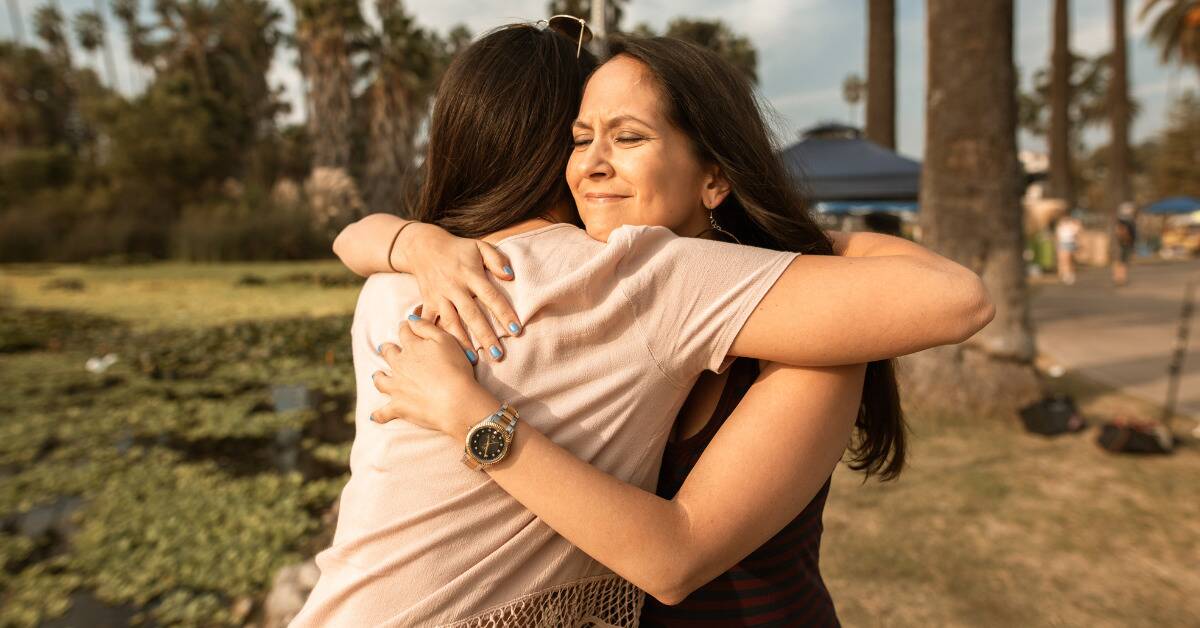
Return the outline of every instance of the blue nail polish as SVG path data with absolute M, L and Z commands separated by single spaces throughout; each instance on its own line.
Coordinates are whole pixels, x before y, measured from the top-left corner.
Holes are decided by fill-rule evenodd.
M 465 353 L 469 360 L 472 364 L 476 364 L 478 359 L 476 353 L 470 350 L 466 350 Z
M 381 344 L 377 346 L 377 352 L 378 354 L 382 354 L 383 346 L 382 344 Z
M 510 322 L 508 326 L 509 331 L 515 334 L 520 331 L 520 326 L 514 322 Z
M 490 352 L 493 358 L 500 358 L 502 354 L 500 349 L 496 346 L 492 345 L 490 349 Z
M 412 321 L 416 321 L 421 320 L 421 317 L 414 314 L 409 314 L 408 319 Z
M 512 276 L 514 275 L 513 271 L 510 266 L 505 265 L 503 268 L 504 271 L 507 275 Z

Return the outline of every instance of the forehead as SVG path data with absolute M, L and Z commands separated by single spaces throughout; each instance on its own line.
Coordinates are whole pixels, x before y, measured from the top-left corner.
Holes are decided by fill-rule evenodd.
M 580 112 L 580 118 L 597 115 L 610 117 L 626 113 L 644 117 L 660 117 L 662 100 L 656 78 L 642 62 L 625 55 L 620 55 L 605 63 L 593 73 L 586 85 Z

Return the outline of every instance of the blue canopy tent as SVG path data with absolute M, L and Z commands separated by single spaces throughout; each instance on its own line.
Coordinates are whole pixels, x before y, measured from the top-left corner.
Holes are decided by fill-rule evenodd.
M 859 129 L 839 124 L 825 124 L 805 130 L 801 141 L 783 150 L 781 156 L 792 177 L 800 183 L 816 204 L 818 211 L 837 214 L 887 212 L 916 212 L 920 185 L 921 164 L 863 138 Z
M 1145 207 L 1142 211 L 1152 214 L 1189 214 L 1195 212 L 1200 211 L 1200 199 L 1183 196 L 1177 196 L 1160 200 Z
M 819 213 L 843 215 L 847 214 L 854 215 L 882 212 L 889 213 L 916 213 L 919 205 L 914 201 L 819 201 L 815 204 L 815 208 Z

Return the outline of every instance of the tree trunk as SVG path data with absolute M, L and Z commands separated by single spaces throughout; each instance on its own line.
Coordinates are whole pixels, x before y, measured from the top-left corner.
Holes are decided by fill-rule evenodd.
M 367 210 L 371 212 L 410 215 L 411 208 L 404 206 L 405 194 L 412 181 L 412 171 L 416 121 L 413 102 L 385 77 L 376 79 L 371 89 L 369 130 L 364 178 L 364 193 Z
M 313 166 L 348 170 L 351 158 L 352 108 L 352 67 L 344 46 L 326 41 L 320 53 L 309 52 L 306 56 L 306 75 L 309 85 L 310 116 L 308 123 L 313 143 Z
M 1130 118 L 1128 88 L 1127 63 L 1126 17 L 1124 0 L 1112 0 L 1113 51 L 1112 56 L 1112 72 L 1109 95 L 1109 109 L 1111 129 L 1109 176 L 1109 208 L 1110 216 L 1114 217 L 1121 204 L 1131 200 L 1131 190 L 1129 176 L 1129 149 L 1128 126 Z
M 1069 209 L 1075 206 L 1075 198 L 1072 179 L 1071 138 L 1069 112 L 1071 100 L 1071 86 L 1072 60 L 1069 45 L 1069 0 L 1055 0 L 1054 11 L 1054 34 L 1052 55 L 1051 110 L 1049 133 L 1050 179 L 1050 196 L 1065 200 Z
M 927 4 L 927 75 L 925 156 L 922 175 L 920 220 L 924 245 L 980 273 L 997 308 L 993 322 L 965 344 L 922 352 L 902 361 L 902 378 L 907 403 L 917 411 L 1008 417 L 1016 407 L 1037 396 L 1037 379 L 1032 365 L 1035 349 L 1023 263 L 1023 241 L 1019 169 L 1016 152 L 1016 75 L 1013 60 L 1013 0 L 978 0 L 969 4 L 956 0 L 929 0 Z
M 895 13 L 894 0 L 870 0 L 868 7 L 868 47 L 866 133 L 867 139 L 890 149 L 895 149 Z

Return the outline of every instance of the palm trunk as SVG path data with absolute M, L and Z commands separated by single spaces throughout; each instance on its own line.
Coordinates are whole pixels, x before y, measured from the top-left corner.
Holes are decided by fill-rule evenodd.
M 1023 242 L 1019 168 L 1016 151 L 1016 75 L 1013 59 L 1013 0 L 977 0 L 969 4 L 956 0 L 929 0 L 927 4 L 927 74 L 925 155 L 921 188 L 921 225 L 925 245 L 979 273 L 997 305 L 993 322 L 965 344 L 918 353 L 905 360 L 904 382 L 909 403 L 925 411 L 988 416 L 1010 416 L 1014 408 L 1037 395 L 1037 380 L 1032 366 L 1035 350 L 1022 257 Z
M 894 0 L 870 0 L 868 7 L 868 47 L 866 135 L 869 140 L 893 150 L 896 146 L 895 131 L 895 11 Z
M 378 78 L 372 87 L 370 95 L 370 116 L 364 189 L 366 205 L 370 212 L 409 215 L 409 208 L 405 206 L 405 194 L 412 179 L 413 146 L 416 124 L 412 103 L 407 102 L 402 93 L 383 78 Z
M 1130 117 L 1129 108 L 1125 14 L 1125 0 L 1112 0 L 1113 51 L 1112 56 L 1112 73 L 1109 96 L 1109 111 L 1112 137 L 1110 143 L 1110 162 L 1108 172 L 1109 182 L 1109 214 L 1114 217 L 1121 204 L 1131 200 L 1128 127 Z
M 17 0 L 8 0 L 8 7 L 11 27 L 16 41 L 19 45 L 24 45 L 24 27 L 23 20 Z
M 313 142 L 313 168 L 335 168 L 348 172 L 351 160 L 352 112 L 352 87 L 353 69 L 344 45 L 337 37 L 322 35 L 324 50 L 316 51 L 311 49 L 304 55 L 305 75 L 309 85 L 308 100 L 310 104 L 308 124 Z
M 104 16 L 104 8 L 102 0 L 95 0 L 95 10 L 100 19 L 102 38 L 102 43 L 106 72 L 111 89 L 115 91 L 119 91 L 119 82 L 115 62 L 110 44 L 109 35 L 107 27 L 108 23 Z
M 1054 13 L 1054 35 L 1052 56 L 1051 111 L 1049 134 L 1050 172 L 1050 196 L 1065 200 L 1069 208 L 1074 206 L 1075 202 L 1071 163 L 1071 138 L 1069 112 L 1071 100 L 1071 86 L 1072 60 L 1069 45 L 1069 0 L 1055 0 Z

